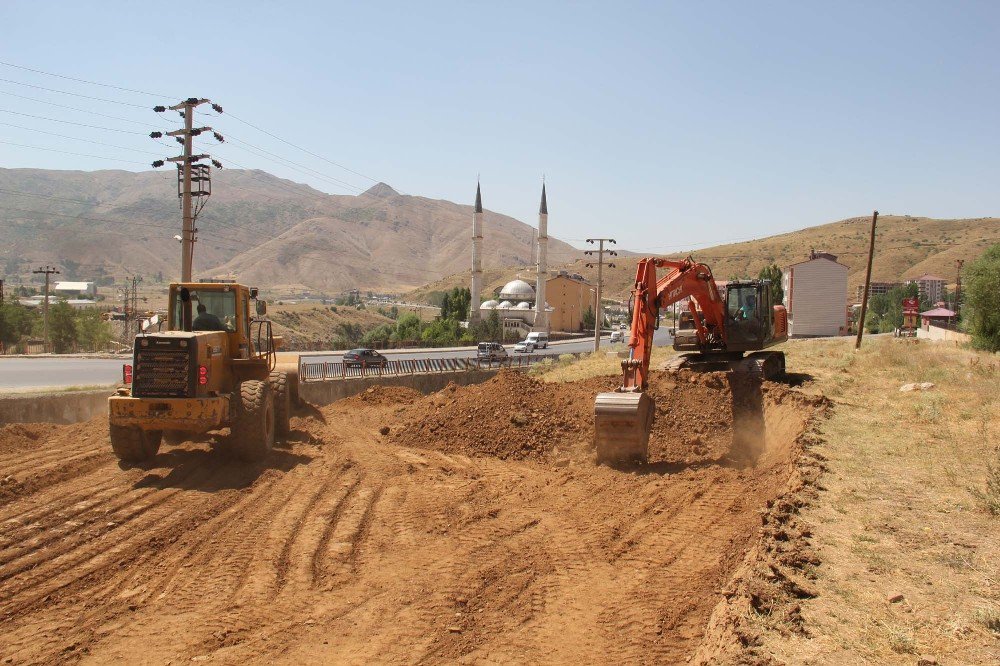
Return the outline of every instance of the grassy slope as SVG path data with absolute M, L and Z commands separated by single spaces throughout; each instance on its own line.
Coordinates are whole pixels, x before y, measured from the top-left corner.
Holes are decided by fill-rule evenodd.
M 888 215 L 879 218 L 873 280 L 895 281 L 928 273 L 936 274 L 951 284 L 955 280 L 955 259 L 975 260 L 991 242 L 1000 242 L 1000 218 L 950 220 Z M 718 279 L 748 275 L 755 276 L 763 266 L 776 261 L 782 268 L 808 258 L 810 248 L 838 254 L 838 260 L 849 267 L 849 295 L 853 298 L 856 285 L 863 283 L 869 240 L 870 218 L 841 221 L 766 238 L 691 251 L 695 258 L 708 264 Z M 606 270 L 604 276 L 609 298 L 623 298 L 633 284 L 636 263 L 634 258 L 620 257 L 616 268 Z M 407 295 L 407 299 L 417 301 L 432 291 L 468 285 L 468 274 L 457 274 L 418 289 Z M 521 267 L 488 273 L 485 277 L 487 292 L 520 274 L 523 278 L 533 282 L 533 267 Z M 580 273 L 592 281 L 596 281 L 596 269 L 588 269 L 583 260 L 571 264 L 557 267 Z M 677 258 L 687 256 L 688 251 L 666 256 Z
M 986 486 L 987 461 L 1000 459 L 1000 401 L 996 393 L 1000 372 L 998 357 L 957 348 L 946 343 L 911 342 L 884 338 L 868 341 L 856 354 L 851 340 L 793 342 L 786 345 L 790 370 L 812 374 L 814 380 L 805 389 L 822 392 L 836 403 L 832 416 L 823 426 L 824 443 L 817 449 L 828 461 L 818 503 L 805 511 L 821 561 L 816 573 L 817 598 L 801 603 L 809 636 L 769 635 L 768 647 L 778 658 L 791 663 L 914 663 L 918 654 L 932 654 L 944 663 L 995 663 L 1000 653 L 1000 525 L 978 495 Z M 899 392 L 902 383 L 932 381 L 936 388 L 925 392 Z M 902 602 L 890 603 L 890 595 L 904 594 Z
M 949 345 L 873 337 L 855 354 L 852 339 L 794 341 L 783 345 L 790 372 L 808 375 L 803 391 L 827 395 L 835 404 L 831 417 L 821 425 L 824 442 L 817 447 L 827 464 L 818 501 L 804 511 L 821 562 L 814 572 L 817 597 L 800 604 L 807 634 L 789 635 L 783 622 L 746 610 L 766 636 L 764 649 L 785 663 L 853 664 L 882 663 L 915 664 L 918 654 L 934 655 L 940 663 L 995 664 L 1000 656 L 1000 519 L 988 512 L 984 498 L 988 461 L 1000 466 L 1000 402 L 995 389 L 1000 379 L 999 358 Z M 619 373 L 619 360 L 602 352 L 584 357 L 575 363 L 557 361 L 533 371 L 547 381 L 565 381 Z M 906 382 L 934 382 L 931 391 L 903 393 L 898 388 Z M 670 349 L 654 349 L 654 367 L 674 353 Z M 905 596 L 902 602 L 888 602 L 896 593 Z
M 344 324 L 361 327 L 363 331 L 371 330 L 382 324 L 395 324 L 393 320 L 379 314 L 371 309 L 359 310 L 346 306 L 336 306 L 336 312 L 332 311 L 330 306 L 323 306 L 312 304 L 270 305 L 268 314 L 274 323 L 274 334 L 284 336 L 286 341 L 286 348 L 291 350 L 314 349 L 331 349 L 340 326 Z

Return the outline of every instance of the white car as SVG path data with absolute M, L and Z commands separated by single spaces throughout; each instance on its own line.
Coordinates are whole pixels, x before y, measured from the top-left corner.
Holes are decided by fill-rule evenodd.
M 536 347 L 535 343 L 529 340 L 525 340 L 515 344 L 514 348 L 514 352 L 525 353 L 530 353 L 534 351 Z
M 612 343 L 619 343 L 624 342 L 624 332 L 620 330 L 612 331 L 610 341 Z

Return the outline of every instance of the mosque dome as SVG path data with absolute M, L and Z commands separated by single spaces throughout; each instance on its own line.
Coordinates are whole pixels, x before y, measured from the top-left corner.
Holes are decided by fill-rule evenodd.
M 500 298 L 515 301 L 533 300 L 535 295 L 534 288 L 528 283 L 523 280 L 516 279 L 507 283 L 500 291 Z
M 513 307 L 513 303 L 509 300 L 503 300 L 499 305 L 498 307 L 502 309 L 509 309 Z
M 526 301 L 521 301 L 523 302 L 518 303 L 516 307 L 516 309 L 527 310 L 527 309 L 531 309 L 531 305 L 530 303 Z
M 481 304 L 480 309 L 485 310 L 496 309 L 498 306 L 498 302 L 495 300 L 487 300 Z

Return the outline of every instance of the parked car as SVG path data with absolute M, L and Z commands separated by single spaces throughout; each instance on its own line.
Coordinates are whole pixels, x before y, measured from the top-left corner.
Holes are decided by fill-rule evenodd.
M 529 332 L 525 340 L 533 343 L 536 348 L 548 348 L 549 337 L 547 332 Z
M 505 360 L 508 356 L 506 350 L 501 344 L 494 342 L 483 342 L 478 345 L 477 357 L 481 361 L 485 361 L 489 362 Z
M 514 352 L 527 353 L 534 352 L 536 347 L 535 342 L 526 339 L 515 344 L 514 348 Z
M 343 362 L 346 367 L 375 367 L 384 368 L 388 362 L 388 359 L 375 350 L 371 349 L 360 348 L 348 351 L 343 356 Z
M 619 343 L 624 342 L 624 332 L 621 330 L 615 330 L 611 332 L 610 343 Z

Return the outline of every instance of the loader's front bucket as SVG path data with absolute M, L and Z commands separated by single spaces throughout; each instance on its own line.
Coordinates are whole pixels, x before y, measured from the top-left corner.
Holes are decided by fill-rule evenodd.
M 635 392 L 609 392 L 598 394 L 595 403 L 595 441 L 598 464 L 604 463 L 615 464 L 634 462 L 646 462 L 648 457 L 648 441 L 655 410 L 654 400 L 645 393 Z

